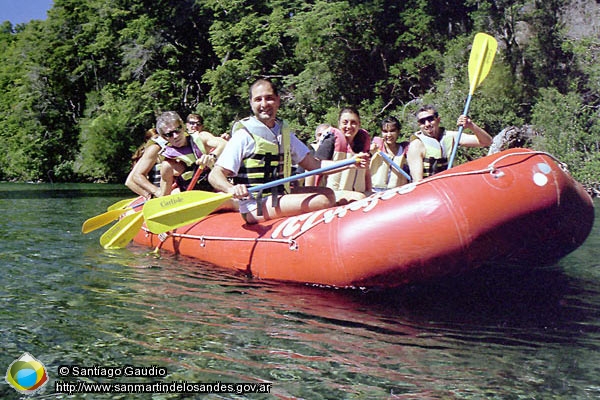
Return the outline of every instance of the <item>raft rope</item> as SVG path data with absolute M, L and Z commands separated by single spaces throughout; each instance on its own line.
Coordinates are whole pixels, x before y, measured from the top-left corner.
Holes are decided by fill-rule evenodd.
M 486 167 L 478 170 L 434 175 L 420 181 L 408 184 L 415 187 L 422 184 L 426 184 L 436 180 L 462 176 L 482 174 L 489 173 L 496 178 L 500 178 L 503 174 L 500 170 L 503 166 L 497 166 L 498 163 L 510 157 L 519 156 L 525 156 L 532 157 L 538 155 L 545 155 L 556 161 L 560 168 L 568 173 L 567 165 L 559 160 L 554 156 L 546 152 L 540 151 L 528 151 L 526 152 L 517 152 L 503 155 L 495 160 Z M 301 231 L 288 239 L 256 238 L 224 237 L 220 236 L 191 235 L 174 232 L 168 232 L 158 236 L 160 241 L 164 242 L 168 237 L 193 239 L 200 241 L 200 247 L 205 247 L 207 241 L 222 241 L 261 242 L 278 243 L 287 244 L 291 250 L 298 250 L 298 246 L 296 239 L 306 232 Z M 141 228 L 145 231 L 147 236 L 152 233 L 145 227 Z
M 527 156 L 532 157 L 536 155 L 545 155 L 556 161 L 559 167 L 564 171 L 568 173 L 567 165 L 559 160 L 555 156 L 543 151 L 528 151 L 526 152 L 517 152 L 503 155 L 495 160 L 486 167 L 478 170 L 467 171 L 463 172 L 457 172 L 440 175 L 441 174 L 434 175 L 415 183 L 411 183 L 411 185 L 418 186 L 416 185 L 425 184 L 437 180 L 460 176 L 472 175 L 489 173 L 498 178 L 504 174 L 500 170 L 503 166 L 497 167 L 496 164 L 507 158 L 515 156 Z
M 229 241 L 252 242 L 262 242 L 281 243 L 289 245 L 290 250 L 298 250 L 298 245 L 295 240 L 297 236 L 289 239 L 254 238 L 226 237 L 218 236 L 193 235 L 174 232 L 166 232 L 158 235 L 159 240 L 162 242 L 166 241 L 168 237 L 179 238 L 184 238 L 198 240 L 200 241 L 200 247 L 206 247 L 206 241 Z M 141 228 L 146 232 L 146 236 L 153 234 L 145 227 Z

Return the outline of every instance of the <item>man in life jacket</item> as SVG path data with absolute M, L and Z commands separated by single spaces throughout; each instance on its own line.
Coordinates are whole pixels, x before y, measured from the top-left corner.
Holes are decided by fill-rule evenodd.
M 440 117 L 435 107 L 431 105 L 425 105 L 417 111 L 416 116 L 420 131 L 413 134 L 410 139 L 410 144 L 407 154 L 407 159 L 413 183 L 439 172 L 446 170 L 448 165 L 448 159 L 451 155 L 454 144 L 458 136 L 458 131 L 448 131 L 440 126 Z M 457 126 L 462 126 L 466 129 L 471 130 L 474 134 L 461 134 L 459 145 L 465 147 L 483 147 L 491 145 L 492 137 L 483 129 L 478 126 L 467 116 L 461 115 L 457 121 Z
M 188 132 L 179 114 L 172 111 L 163 112 L 157 119 L 156 129 L 160 136 L 164 138 L 168 143 L 160 155 L 165 159 L 161 165 L 161 179 L 159 196 L 170 195 L 173 183 L 176 179 L 178 188 L 182 191 L 187 190 L 188 184 L 197 168 L 211 169 L 227 143 L 224 139 L 217 137 L 204 130 Z
M 335 205 L 335 194 L 331 189 L 323 187 L 299 186 L 292 188 L 275 188 L 275 192 L 264 198 L 258 193 L 258 201 L 250 196 L 247 186 L 270 182 L 291 175 L 291 164 L 296 164 L 308 171 L 320 168 L 321 162 L 309 153 L 308 147 L 295 136 L 283 121 L 277 118 L 277 113 L 280 106 L 280 97 L 274 84 L 266 79 L 259 79 L 250 86 L 250 105 L 254 115 L 237 122 L 232 129 L 233 134 L 226 147 L 209 176 L 209 181 L 214 188 L 220 191 L 232 194 L 234 199 L 239 200 L 239 209 L 245 221 L 251 224 L 279 217 L 296 215 L 300 213 L 314 211 Z M 233 178 L 233 185 L 228 179 Z

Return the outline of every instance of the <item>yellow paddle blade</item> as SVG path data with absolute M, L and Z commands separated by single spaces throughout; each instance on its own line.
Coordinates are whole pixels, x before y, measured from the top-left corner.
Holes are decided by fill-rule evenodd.
M 138 199 L 138 197 L 134 198 L 128 199 L 125 199 L 117 202 L 111 205 L 107 208 L 107 211 L 111 211 L 113 210 L 126 208 L 134 201 Z
M 100 243 L 104 249 L 118 249 L 126 247 L 127 245 L 139 231 L 143 224 L 144 220 L 142 212 L 140 211 L 131 214 L 123 218 L 103 234 L 100 239 Z
M 472 95 L 479 84 L 483 81 L 490 71 L 495 55 L 497 48 L 497 42 L 495 38 L 487 34 L 481 32 L 476 34 L 473 44 L 469 60 L 468 70 L 470 85 L 470 94 Z
M 95 230 L 104 226 L 119 218 L 120 215 L 124 214 L 128 210 L 124 209 L 113 209 L 115 210 L 108 211 L 104 213 L 90 218 L 85 221 L 82 226 L 82 232 L 85 234 Z
M 222 193 L 216 193 L 200 191 L 187 191 L 181 193 L 149 200 L 145 205 L 143 209 L 143 213 L 148 229 L 152 232 L 158 234 L 186 225 L 201 219 L 208 215 L 226 201 L 232 197 L 232 194 Z

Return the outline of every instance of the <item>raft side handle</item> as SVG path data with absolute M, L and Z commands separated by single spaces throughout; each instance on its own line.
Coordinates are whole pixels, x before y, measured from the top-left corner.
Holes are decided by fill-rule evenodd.
M 491 165 L 487 168 L 489 168 L 489 172 L 490 174 L 493 178 L 498 179 L 504 176 L 505 174 L 504 172 L 492 165 Z

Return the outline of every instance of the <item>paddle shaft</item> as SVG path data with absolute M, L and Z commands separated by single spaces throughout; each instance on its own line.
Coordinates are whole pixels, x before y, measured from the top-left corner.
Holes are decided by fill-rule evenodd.
M 152 232 L 158 234 L 195 222 L 205 217 L 211 213 L 234 196 L 230 193 L 219 193 L 196 191 L 186 193 L 182 193 L 170 199 L 153 199 L 146 204 L 143 211 L 148 229 Z M 356 158 L 351 158 L 330 165 L 260 185 L 248 188 L 248 193 L 259 192 L 265 189 L 281 185 L 285 183 L 304 178 L 305 177 L 339 169 L 357 162 Z
M 356 158 L 350 158 L 328 166 L 308 171 L 288 177 L 279 179 L 274 181 L 259 185 L 250 187 L 248 190 L 250 193 L 257 192 L 297 180 L 302 179 L 306 177 L 315 175 L 327 172 L 357 163 Z
M 458 131 L 457 137 L 453 146 L 452 152 L 449 160 L 447 169 L 450 169 L 452 167 L 457 151 L 462 133 L 464 129 L 464 125 L 460 125 Z M 467 115 L 471 101 L 472 97 L 472 96 L 471 92 L 469 94 L 466 101 L 464 110 L 462 115 Z
M 398 165 L 394 162 L 392 158 L 382 151 L 379 151 L 379 155 L 396 171 L 404 176 L 410 182 L 412 179 L 410 175 L 406 172 Z
M 109 211 L 117 209 L 123 209 L 128 207 L 131 203 L 137 199 L 137 197 L 135 198 L 121 200 L 107 207 L 107 211 Z
M 486 34 L 478 33 L 475 37 L 469 61 L 469 80 L 470 86 L 462 116 L 463 115 L 467 116 L 473 94 L 476 88 L 485 78 L 490 69 L 497 46 L 496 40 L 492 37 Z M 453 164 L 464 128 L 461 124 L 459 128 L 448 163 L 447 169 L 451 169 Z

